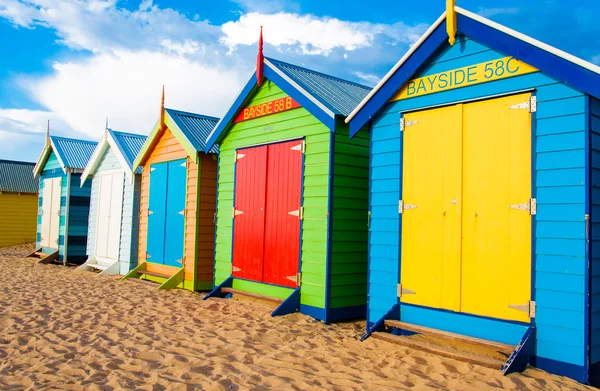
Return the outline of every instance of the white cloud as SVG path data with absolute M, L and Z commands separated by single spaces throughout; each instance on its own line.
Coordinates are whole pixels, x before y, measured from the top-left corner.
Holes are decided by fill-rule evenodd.
M 297 45 L 302 54 L 327 55 L 335 48 L 341 48 L 350 51 L 370 45 L 378 34 L 385 34 L 397 41 L 410 44 L 416 41 L 424 30 L 424 26 L 420 25 L 411 27 L 401 23 L 392 25 L 376 24 L 364 22 L 349 22 L 327 17 L 319 17 L 312 15 L 301 15 L 281 12 L 273 14 L 265 14 L 253 12 L 241 16 L 239 20 L 225 23 L 222 27 L 224 35 L 220 40 L 233 51 L 238 45 L 251 45 L 257 42 L 260 26 L 264 27 L 264 41 L 273 46 L 282 46 Z
M 365 73 L 361 72 L 355 72 L 354 74 L 363 81 L 366 85 L 371 86 L 373 86 L 377 84 L 381 79 L 381 77 L 374 74 Z
M 75 129 L 91 137 L 97 137 L 103 130 L 106 116 L 111 128 L 139 133 L 148 133 L 158 118 L 161 85 L 165 84 L 166 94 L 166 106 L 182 110 L 211 115 L 220 116 L 232 101 L 242 82 L 242 78 L 237 71 L 209 66 L 180 57 L 149 51 L 139 52 L 119 52 L 115 54 L 102 54 L 94 56 L 84 62 L 72 63 L 55 63 L 53 75 L 39 79 L 24 78 L 20 81 L 21 85 L 28 90 L 37 101 L 59 117 L 64 118 L 70 128 Z

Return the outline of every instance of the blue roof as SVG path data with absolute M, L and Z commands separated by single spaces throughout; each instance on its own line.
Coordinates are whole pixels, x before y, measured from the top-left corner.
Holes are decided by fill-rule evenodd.
M 97 144 L 97 142 L 88 141 L 52 136 L 50 138 L 54 147 L 54 152 L 59 155 L 60 159 L 66 168 L 81 169 L 85 168 L 92 155 Z
M 350 114 L 354 109 L 366 96 L 370 92 L 371 88 L 366 86 L 321 73 L 277 60 L 270 58 L 265 58 L 272 64 L 336 114 L 346 116 Z
M 121 132 L 110 129 L 107 130 L 112 136 L 118 147 L 121 153 L 126 160 L 129 165 L 130 170 L 136 157 L 141 150 L 147 138 L 147 136 L 129 133 Z
M 219 121 L 219 118 L 211 117 L 203 115 L 166 108 L 165 110 L 191 143 L 197 151 L 205 151 L 206 147 L 206 140 Z M 218 146 L 213 146 L 208 153 L 218 153 Z
M 0 160 L 0 191 L 5 192 L 36 193 L 38 193 L 39 187 L 39 181 L 34 177 L 33 170 L 35 163 L 15 161 L 5 160 Z

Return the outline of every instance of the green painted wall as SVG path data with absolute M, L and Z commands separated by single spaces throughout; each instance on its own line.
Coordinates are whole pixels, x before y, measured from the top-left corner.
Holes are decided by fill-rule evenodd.
M 368 228 L 367 223 L 369 176 L 369 141 L 368 134 L 363 131 L 350 140 L 347 124 L 338 122 L 334 139 L 334 165 L 332 227 L 330 308 L 365 305 L 367 294 L 368 247 Z
M 330 138 L 330 130 L 304 108 L 299 108 L 293 110 L 235 124 L 220 144 L 220 155 L 218 181 L 218 198 L 215 265 L 215 284 L 219 284 L 231 274 L 232 248 L 232 219 L 234 176 L 234 152 L 237 148 L 289 139 L 305 137 L 306 147 L 304 175 L 304 204 L 305 212 L 302 230 L 302 247 L 301 262 L 302 279 L 301 304 L 322 308 L 325 308 L 325 286 L 327 241 L 328 185 Z M 266 81 L 259 89 L 248 105 L 258 104 L 288 96 L 280 88 L 270 81 Z M 234 281 L 234 288 L 275 297 L 285 297 L 290 292 L 287 288 L 274 289 L 266 285 Z

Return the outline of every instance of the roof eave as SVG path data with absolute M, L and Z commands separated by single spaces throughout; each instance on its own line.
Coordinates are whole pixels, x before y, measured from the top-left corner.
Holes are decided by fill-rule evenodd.
M 99 164 L 102 157 L 105 153 L 107 149 L 108 145 L 108 141 L 105 134 L 98 143 L 87 165 L 84 169 L 81 178 L 80 182 L 80 186 L 83 187 L 88 177 L 94 174 Z

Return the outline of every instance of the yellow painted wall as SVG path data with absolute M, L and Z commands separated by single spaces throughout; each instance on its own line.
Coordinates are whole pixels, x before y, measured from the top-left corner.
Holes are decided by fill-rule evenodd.
M 35 242 L 36 238 L 37 222 L 38 198 L 37 194 L 0 193 L 0 247 L 4 247 L 31 242 Z

